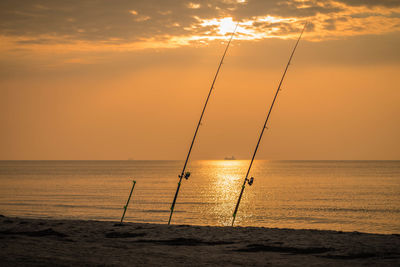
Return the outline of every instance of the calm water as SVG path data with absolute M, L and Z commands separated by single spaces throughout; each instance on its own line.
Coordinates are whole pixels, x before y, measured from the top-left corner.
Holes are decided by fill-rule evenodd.
M 244 194 L 236 221 L 236 225 L 288 228 L 304 228 L 370 232 L 375 233 L 400 233 L 400 161 L 255 161 L 252 171 L 255 181 L 252 187 L 247 186 Z M 119 220 L 132 184 L 132 178 L 137 181 L 132 200 L 125 221 L 164 223 L 168 221 L 170 205 L 174 195 L 182 162 L 178 161 L 0 161 L 0 214 L 26 217 L 110 220 Z M 188 169 L 192 174 L 188 181 L 183 182 L 172 222 L 176 224 L 217 225 L 229 225 L 241 185 L 248 165 L 248 161 L 231 160 L 233 161 L 192 161 Z

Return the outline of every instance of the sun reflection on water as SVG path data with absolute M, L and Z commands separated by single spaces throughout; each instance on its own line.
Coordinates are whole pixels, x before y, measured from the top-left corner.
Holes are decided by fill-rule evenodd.
M 208 209 L 203 210 L 204 216 L 213 217 L 214 222 L 215 220 L 220 225 L 230 225 L 232 214 L 240 189 L 245 169 L 248 162 L 247 160 L 220 160 L 216 161 L 208 161 L 204 162 L 209 166 L 212 171 L 206 174 L 211 176 L 209 185 L 206 191 L 209 199 L 211 200 Z

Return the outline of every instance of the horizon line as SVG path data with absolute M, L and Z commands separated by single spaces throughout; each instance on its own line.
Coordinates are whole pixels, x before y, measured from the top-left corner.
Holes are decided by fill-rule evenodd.
M 182 159 L 0 159 L 0 161 L 185 161 Z M 257 161 L 400 161 L 400 159 L 254 159 Z M 251 159 L 195 159 L 191 161 L 247 161 Z

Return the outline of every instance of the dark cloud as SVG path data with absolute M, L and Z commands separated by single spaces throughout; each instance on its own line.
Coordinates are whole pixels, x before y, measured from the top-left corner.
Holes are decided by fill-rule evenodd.
M 279 22 L 275 23 L 265 22 L 256 22 L 251 26 L 257 28 L 261 31 L 266 31 L 274 29 L 280 29 L 276 32 L 273 33 L 276 35 L 285 35 L 299 32 L 299 28 L 297 26 L 290 22 Z
M 16 41 L 17 44 L 55 44 L 64 43 L 68 43 L 68 41 L 62 40 L 53 39 L 47 38 L 36 38 L 32 39 L 20 40 Z
M 336 29 L 336 25 L 335 24 L 336 20 L 332 19 L 325 19 L 323 25 L 324 23 L 324 28 L 327 30 L 334 30 Z
M 241 19 L 245 18 L 245 19 L 257 16 L 262 16 L 267 15 L 287 17 L 304 17 L 313 16 L 319 13 L 325 14 L 334 13 L 342 11 L 342 8 L 335 7 L 328 2 L 326 2 L 322 5 L 316 1 L 309 1 L 299 2 L 276 0 L 269 1 L 261 0 L 248 0 L 247 2 L 235 10 L 233 13 Z M 304 4 L 306 7 L 299 8 Z
M 337 2 L 341 2 L 347 5 L 352 6 L 376 6 L 395 7 L 399 7 L 400 5 L 400 1 L 398 0 L 336 0 Z
M 218 17 L 220 12 L 216 8 L 216 3 L 223 8 L 229 6 L 221 1 L 202 1 L 200 8 L 194 9 L 188 7 L 189 1 L 175 0 L 164 0 L 128 1 L 124 0 L 114 1 L 103 0 L 97 1 L 81 0 L 71 1 L 34 0 L 9 1 L 0 2 L 0 32 L 4 35 L 25 35 L 29 36 L 40 35 L 57 35 L 66 38 L 82 40 L 105 40 L 118 38 L 127 41 L 134 41 L 144 38 L 149 38 L 158 35 L 172 35 L 176 36 L 188 34 L 189 30 L 184 29 L 198 22 L 196 16 L 204 19 Z
M 377 17 L 395 18 L 397 18 L 399 17 L 399 14 L 393 12 L 388 15 L 389 14 L 382 14 L 375 12 L 362 12 L 364 13 L 359 13 L 350 15 L 350 17 L 355 18 L 360 18 Z

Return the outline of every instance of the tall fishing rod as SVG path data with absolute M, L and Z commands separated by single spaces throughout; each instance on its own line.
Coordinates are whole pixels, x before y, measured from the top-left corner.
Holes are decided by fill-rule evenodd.
M 208 94 L 205 103 L 200 117 L 191 143 L 182 171 L 180 175 L 178 175 L 179 179 L 178 185 L 177 188 L 172 204 L 171 203 L 169 222 L 168 220 L 168 225 L 170 224 L 174 209 L 180 188 L 183 176 L 186 180 L 190 177 L 190 172 L 185 172 L 188 161 L 198 132 L 205 110 L 212 92 L 220 70 L 223 63 L 223 61 L 228 50 L 230 44 L 237 29 L 239 24 L 239 21 L 231 35 L 220 62 L 215 75 Z
M 245 187 L 247 182 L 251 187 L 252 183 L 253 185 L 254 177 L 248 178 L 252 165 L 258 149 L 261 140 L 264 132 L 267 127 L 267 123 L 274 105 L 282 84 L 293 56 L 300 40 L 305 29 L 307 24 L 307 22 L 306 22 L 299 36 L 287 63 L 286 67 L 282 76 L 276 92 L 269 110 L 264 124 L 262 129 L 256 146 L 251 160 L 244 180 L 235 209 L 233 213 L 232 226 L 233 226 L 235 221 L 236 215 L 238 211 L 239 206 Z

